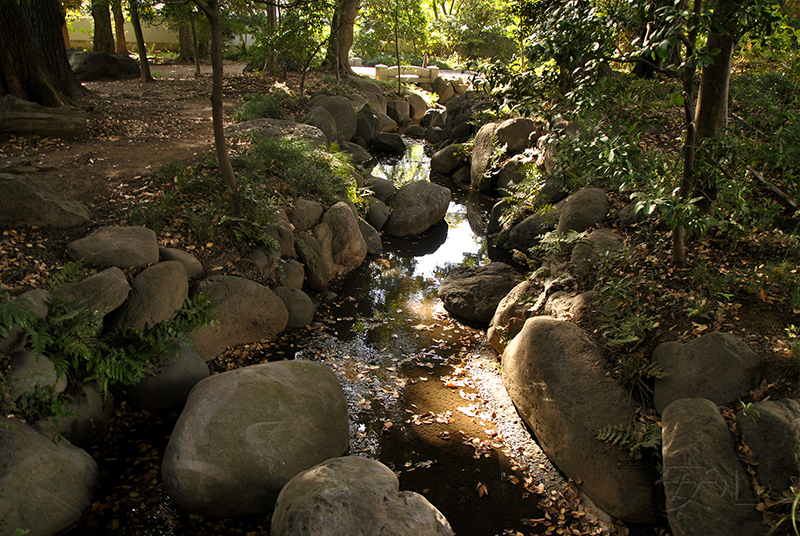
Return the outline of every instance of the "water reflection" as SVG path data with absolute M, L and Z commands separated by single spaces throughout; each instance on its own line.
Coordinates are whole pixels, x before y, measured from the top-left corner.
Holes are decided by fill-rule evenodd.
M 406 141 L 406 153 L 397 161 L 387 160 L 376 165 L 372 170 L 371 175 L 391 181 L 398 188 L 410 182 L 421 180 L 428 180 L 430 175 L 430 159 L 425 153 L 425 148 L 422 144 Z

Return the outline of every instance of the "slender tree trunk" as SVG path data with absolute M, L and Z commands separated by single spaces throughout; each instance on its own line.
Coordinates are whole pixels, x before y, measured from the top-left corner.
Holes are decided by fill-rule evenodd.
M 195 66 L 195 70 L 194 77 L 201 77 L 200 57 L 199 50 L 195 20 L 195 15 L 193 11 L 190 15 L 190 23 L 192 39 L 194 58 Z
M 683 201 L 689 200 L 695 187 L 694 169 L 695 165 L 696 141 L 694 80 L 696 67 L 693 61 L 685 67 L 682 75 L 685 119 L 686 127 L 683 149 L 684 166 L 679 195 Z M 685 263 L 686 255 L 686 229 L 684 223 L 678 221 L 676 227 L 673 231 L 673 264 L 680 267 Z M 694 15 L 690 20 L 686 48 L 686 57 L 691 58 L 695 53 L 698 29 L 699 14 L 702 9 L 702 0 L 694 0 Z
M 111 17 L 108 0 L 92 0 L 91 7 L 92 15 L 94 23 L 93 51 L 100 52 L 114 53 L 115 48 L 111 22 Z
M 36 43 L 17 2 L 7 0 L 0 3 L 0 18 L 3 22 L 0 26 L 0 96 L 8 94 L 49 107 L 57 107 L 62 105 L 62 100 L 41 67 L 38 58 Z
M 129 51 L 127 47 L 127 43 L 125 33 L 125 18 L 123 13 L 121 0 L 112 0 L 111 4 L 114 22 L 115 46 L 115 52 L 118 54 L 123 54 L 128 55 Z
M 147 52 L 139 17 L 139 0 L 129 0 L 129 7 L 131 18 L 131 22 L 133 27 L 137 45 L 137 49 L 140 61 L 141 82 L 146 83 L 150 83 L 154 81 L 151 75 L 147 56 Z
M 191 63 L 193 53 L 192 36 L 190 26 L 188 22 L 183 22 L 178 29 L 179 55 L 177 61 L 180 63 Z
M 37 54 L 41 67 L 45 72 L 54 88 L 71 99 L 79 100 L 82 96 L 82 89 L 70 67 L 62 34 L 65 21 L 60 4 L 57 0 L 27 0 L 19 4 L 20 9 L 27 22 L 37 48 Z
M 65 21 L 62 27 L 62 35 L 65 47 L 67 49 L 71 48 L 71 40 L 69 34 L 69 30 L 67 25 Z
M 713 32 L 708 32 L 707 47 L 711 50 L 719 50 L 712 63 L 704 66 L 701 78 L 695 121 L 697 130 L 698 144 L 706 139 L 719 137 L 724 131 L 727 125 L 729 88 L 733 47 L 735 43 L 732 35 Z M 703 214 L 710 214 L 713 201 L 717 199 L 716 175 L 712 172 L 703 172 L 696 179 L 694 196 L 703 198 L 698 203 Z M 724 18 L 733 17 L 740 4 L 737 0 L 717 0 L 715 7 L 715 16 Z M 699 149 L 697 158 L 704 160 L 706 156 Z M 703 166 L 705 170 L 711 166 Z
M 211 0 L 207 3 L 202 0 L 193 0 L 206 13 L 211 29 L 212 92 L 211 96 L 213 125 L 216 153 L 219 161 L 221 174 L 225 183 L 228 187 L 234 212 L 238 214 L 241 210 L 241 205 L 236 177 L 230 161 L 224 133 L 223 100 L 223 70 L 222 37 L 219 0 Z
M 395 49 L 397 69 L 397 88 L 398 94 L 403 94 L 401 93 L 402 87 L 402 71 L 400 58 L 398 29 L 399 27 L 399 0 L 395 0 L 394 27 Z
M 277 29 L 277 17 L 278 13 L 276 5 L 271 4 L 267 6 L 267 27 L 268 35 L 274 36 Z M 277 59 L 275 55 L 274 47 L 270 46 L 270 48 L 267 52 L 267 56 L 262 71 L 272 74 L 276 73 L 278 68 Z

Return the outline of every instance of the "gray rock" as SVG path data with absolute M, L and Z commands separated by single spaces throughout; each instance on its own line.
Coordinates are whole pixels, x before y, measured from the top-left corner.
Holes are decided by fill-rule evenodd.
M 760 514 L 756 509 L 757 501 L 750 487 L 750 477 L 739 462 L 735 452 L 734 441 L 716 404 L 703 398 L 688 398 L 674 401 L 663 411 L 663 479 L 666 496 L 666 510 L 672 532 L 676 536 L 702 535 L 707 536 L 763 536 L 768 529 L 760 523 Z
M 432 144 L 436 145 L 446 140 L 447 138 L 447 134 L 444 128 L 433 126 L 428 126 L 425 131 L 425 140 Z
M 325 136 L 327 145 L 338 141 L 336 120 L 328 109 L 321 107 L 311 108 L 309 113 L 303 118 L 305 123 L 318 128 Z
M 296 260 L 291 259 L 283 262 L 281 268 L 281 285 L 291 288 L 302 289 L 305 278 L 305 269 L 301 263 Z
M 525 279 L 517 285 L 500 300 L 490 321 L 487 333 L 487 339 L 500 355 L 504 351 L 509 341 L 521 330 L 525 320 L 532 315 L 528 310 L 541 290 L 533 280 Z
M 275 291 L 276 295 L 281 298 L 289 313 L 286 329 L 293 329 L 307 326 L 312 323 L 316 307 L 312 300 L 302 290 L 286 287 L 278 287 Z
M 366 222 L 378 231 L 382 229 L 389 217 L 389 209 L 383 202 L 375 197 L 369 196 L 366 198 L 367 204 L 367 212 L 365 218 Z
M 517 285 L 521 282 L 522 278 L 511 266 L 500 262 L 494 262 L 484 266 L 460 266 L 453 269 L 441 282 L 438 295 L 447 310 L 460 319 L 487 324 L 491 321 L 501 300 Z
M 652 361 L 664 367 L 667 376 L 654 382 L 654 406 L 660 414 L 673 401 L 683 398 L 705 398 L 721 406 L 729 406 L 748 396 L 750 390 L 757 388 L 761 381 L 766 364 L 764 360 L 745 343 L 730 333 L 713 332 L 683 344 L 676 342 L 661 343 L 653 353 Z
M 387 100 L 387 109 L 386 114 L 398 124 L 406 124 L 410 118 L 410 107 L 408 102 L 401 100 Z
M 295 360 L 274 362 L 237 369 L 207 378 L 195 386 L 175 427 L 165 452 L 162 467 L 162 478 L 166 492 L 179 508 L 204 516 L 229 517 L 267 512 L 273 509 L 280 490 L 297 474 L 327 459 L 344 455 L 349 445 L 347 407 L 344 394 L 334 373 L 324 364 Z
M 433 126 L 441 127 L 445 127 L 446 121 L 446 113 L 441 110 L 428 109 L 422 119 L 420 119 L 420 125 L 424 127 Z
M 339 142 L 339 144 L 342 149 L 349 155 L 354 164 L 359 164 L 365 162 L 371 159 L 372 155 L 363 147 L 355 143 L 344 141 Z
M 73 261 L 82 261 L 88 265 L 104 268 L 115 266 L 121 268 L 142 267 L 157 263 L 159 259 L 159 247 L 155 233 L 151 230 L 144 227 L 120 227 L 114 226 L 101 228 L 87 236 L 70 243 L 67 247 L 67 254 Z
M 7 377 L 10 381 L 11 388 L 8 394 L 11 400 L 15 400 L 22 394 L 35 386 L 43 387 L 52 386 L 57 393 L 63 392 L 67 385 L 66 377 L 59 379 L 52 361 L 44 356 L 37 357 L 32 350 L 23 350 L 12 355 L 10 361 L 10 371 Z
M 596 229 L 576 243 L 571 253 L 571 262 L 575 267 L 578 274 L 583 274 L 587 272 L 600 260 L 602 256 L 621 251 L 624 245 L 622 237 L 613 231 L 606 229 Z
M 0 173 L 0 226 L 15 225 L 66 227 L 85 224 L 91 219 L 89 213 L 84 205 L 76 201 L 67 200 L 43 181 L 36 178 Z
M 69 57 L 70 66 L 77 80 L 81 82 L 100 80 L 122 80 L 139 78 L 141 74 L 138 62 L 126 54 L 111 54 L 104 52 L 76 52 Z
M 113 401 L 108 393 L 103 392 L 96 382 L 91 382 L 83 385 L 76 394 L 68 395 L 67 405 L 76 415 L 59 419 L 58 423 L 58 430 L 63 438 L 76 445 L 87 443 L 90 439 L 104 435 L 107 429 L 114 412 L 114 406 Z
M 43 320 L 47 315 L 49 310 L 48 303 L 51 298 L 50 293 L 43 289 L 33 289 L 13 299 L 12 302 L 18 302 L 21 307 L 32 312 L 34 319 Z M 19 324 L 14 324 L 9 331 L 8 337 L 0 337 L 0 353 L 20 350 L 25 346 L 27 339 L 25 332 Z
M 395 133 L 382 133 L 377 134 L 373 140 L 372 147 L 374 151 L 394 154 L 404 154 L 406 150 L 405 144 L 401 136 Z
M 29 536 L 48 536 L 59 533 L 68 528 L 80 518 L 83 510 L 90 505 L 92 496 L 98 485 L 99 478 L 97 465 L 88 453 L 65 442 L 55 442 L 49 437 L 36 431 L 33 427 L 3 418 L 0 422 L 0 457 L 3 461 L 0 467 L 0 510 L 3 514 L 3 534 L 12 535 L 16 529 L 26 530 Z
M 321 107 L 329 111 L 336 123 L 336 136 L 338 141 L 349 141 L 355 136 L 357 123 L 355 110 L 353 109 L 351 101 L 347 97 L 339 96 L 331 96 L 329 97 L 323 97 L 313 103 L 312 108 Z
M 388 235 L 400 237 L 409 237 L 419 235 L 444 218 L 451 199 L 451 193 L 449 189 L 426 181 L 416 181 L 403 186 L 395 195 L 391 204 L 392 213 L 383 230 Z
M 545 134 L 545 124 L 528 118 L 512 118 L 504 121 L 497 126 L 495 134 L 498 139 L 499 145 L 507 145 L 507 150 L 510 154 L 523 152 L 525 149 L 537 146 L 538 139 Z
M 359 220 L 359 227 L 367 247 L 367 255 L 374 256 L 381 254 L 383 251 L 383 245 L 381 237 L 377 230 L 370 224 L 363 220 Z
M 357 119 L 356 136 L 362 138 L 367 147 L 371 145 L 373 140 L 377 134 L 381 132 L 381 120 L 378 114 L 369 106 L 364 106 L 357 112 Z
M 228 125 L 225 129 L 225 135 L 232 137 L 249 137 L 256 135 L 265 138 L 291 138 L 303 140 L 319 146 L 325 146 L 327 142 L 326 135 L 316 126 L 300 123 L 290 120 L 286 120 L 266 118 L 260 118 L 244 122 Z
M 115 312 L 111 325 L 118 328 L 127 326 L 142 330 L 150 329 L 159 323 L 173 319 L 181 309 L 188 294 L 188 278 L 183 264 L 177 261 L 165 261 L 157 264 L 141 272 L 134 280 L 128 298 L 119 310 Z
M 469 123 L 476 112 L 484 108 L 489 104 L 485 101 L 480 101 L 475 97 L 475 93 L 470 90 L 461 95 L 451 98 L 446 104 L 446 122 L 445 127 L 448 132 L 450 132 L 453 139 L 459 141 L 465 141 L 472 131 L 472 127 Z
M 270 279 L 277 268 L 280 258 L 279 254 L 273 250 L 269 250 L 262 248 L 257 248 L 250 254 L 250 261 L 256 265 L 263 278 Z
M 381 94 L 381 90 L 379 85 L 367 78 L 359 76 L 346 76 L 347 81 L 351 83 L 355 87 L 361 91 L 368 94 L 373 93 L 377 94 Z
M 366 101 L 365 97 L 357 93 L 355 93 L 351 95 L 350 94 L 349 98 L 354 108 L 357 108 L 366 103 Z
M 442 78 L 438 78 L 433 81 L 433 92 L 438 94 L 438 104 L 444 104 L 448 101 L 455 96 L 455 90 L 450 81 Z
M 452 176 L 453 180 L 460 184 L 468 185 L 470 182 L 470 167 L 466 166 L 461 166 L 454 172 Z
M 398 129 L 398 123 L 388 115 L 384 113 L 379 113 L 378 117 L 380 120 L 380 132 L 396 132 Z
M 393 197 L 397 190 L 393 183 L 391 181 L 375 176 L 369 176 L 364 183 L 366 187 L 373 192 L 374 197 L 385 203 L 387 202 Z
M 599 294 L 597 291 L 592 290 L 576 295 L 563 291 L 559 291 L 549 296 L 544 306 L 544 313 L 558 318 L 566 316 L 572 317 L 577 315 L 588 306 L 597 301 Z
M 290 222 L 294 227 L 296 231 L 306 231 L 312 228 L 319 220 L 323 212 L 323 208 L 321 204 L 313 200 L 301 199 L 297 199 L 294 203 L 294 209 L 287 215 Z
M 566 476 L 582 483 L 577 486 L 599 507 L 606 512 L 627 522 L 649 523 L 658 520 L 656 477 L 653 467 L 641 460 L 633 460 L 626 451 L 602 443 L 595 436 L 600 429 L 611 424 L 627 426 L 634 418 L 634 410 L 628 391 L 607 374 L 602 350 L 576 325 L 546 317 L 535 317 L 527 320 L 521 332 L 511 341 L 502 356 L 503 378 L 507 390 L 519 413 L 532 430 L 545 453 Z
M 639 202 L 630 202 L 618 212 L 618 218 L 621 224 L 628 226 L 644 221 L 647 217 L 643 211 L 636 211 L 636 208 Z
M 409 93 L 406 97 L 407 102 L 409 103 L 411 120 L 418 121 L 423 117 L 428 109 L 428 105 L 424 98 L 417 94 L 413 93 Z
M 746 441 L 758 463 L 756 470 L 761 484 L 767 487 L 767 491 L 776 495 L 783 491 L 789 490 L 793 479 L 800 477 L 800 403 L 792 398 L 773 401 L 754 402 L 750 408 L 737 412 L 737 419 Z
M 323 257 L 322 249 L 315 237 L 307 233 L 296 233 L 296 248 L 300 259 L 305 267 L 305 277 L 310 287 L 314 290 L 322 292 L 327 289 L 330 278 Z
M 560 214 L 557 231 L 562 234 L 572 230 L 582 232 L 604 220 L 608 213 L 609 206 L 606 194 L 602 189 L 594 188 L 586 188 L 573 194 L 566 199 Z
M 269 289 L 253 281 L 240 277 L 219 275 L 207 278 L 198 283 L 192 290 L 193 295 L 202 292 L 216 303 L 215 312 L 216 320 L 214 324 L 197 328 L 188 334 L 195 343 L 197 352 L 208 362 L 222 353 L 227 347 L 271 338 L 284 329 L 288 318 L 288 313 L 282 301 Z
M 141 406 L 148 410 L 158 410 L 184 404 L 190 391 L 197 383 L 210 375 L 209 367 L 204 359 L 191 346 L 182 346 L 177 354 L 166 356 L 153 372 L 131 387 L 131 391 L 137 398 Z
M 493 139 L 497 123 L 487 123 L 480 128 L 474 142 L 472 154 L 471 169 L 471 185 L 480 191 L 485 192 L 492 191 L 493 185 L 488 174 L 490 162 L 495 149 Z
M 289 482 L 280 493 L 273 516 L 270 532 L 273 536 L 298 536 L 312 534 L 319 536 L 338 536 L 352 534 L 367 536 L 449 536 L 453 534 L 449 524 L 442 514 L 421 495 L 407 491 L 400 492 L 398 479 L 389 468 L 377 461 L 362 457 L 353 456 L 328 460 L 298 475 Z
M 497 173 L 496 182 L 496 189 L 500 192 L 510 192 L 513 186 L 522 182 L 526 177 L 528 167 L 532 165 L 532 158 L 521 154 L 512 157 L 503 164 Z
M 202 263 L 193 255 L 186 251 L 178 249 L 161 247 L 159 249 L 160 261 L 176 261 L 183 264 L 189 279 L 192 279 L 200 275 L 203 271 Z
M 374 91 L 376 92 L 368 93 L 365 97 L 367 101 L 376 112 L 385 115 L 387 112 L 387 100 L 385 96 L 379 91 Z
M 419 125 L 409 125 L 407 129 L 405 130 L 404 135 L 416 139 L 420 139 L 425 137 L 426 129 Z
M 124 272 L 115 266 L 102 271 L 79 282 L 64 285 L 59 292 L 60 297 L 67 301 L 73 309 L 84 309 L 97 312 L 104 315 L 118 308 L 127 300 L 131 288 Z
M 273 216 L 275 220 L 273 224 L 268 226 L 266 230 L 268 234 L 277 241 L 279 245 L 279 249 L 278 253 L 285 258 L 295 258 L 297 255 L 294 246 L 294 233 L 292 229 L 291 224 L 284 210 L 280 209 L 275 212 Z
M 314 228 L 314 234 L 319 244 L 327 273 L 330 278 L 335 278 L 352 270 L 361 264 L 366 257 L 367 248 L 358 225 L 358 220 L 348 204 L 341 201 L 330 208 L 323 216 L 321 223 Z
M 563 204 L 558 204 L 554 206 L 538 210 L 513 227 L 509 234 L 509 241 L 511 248 L 517 249 L 526 252 L 537 243 L 540 236 L 549 231 L 555 229 Z

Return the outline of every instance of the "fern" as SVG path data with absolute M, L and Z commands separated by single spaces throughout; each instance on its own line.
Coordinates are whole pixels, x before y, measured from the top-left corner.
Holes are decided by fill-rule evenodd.
M 645 450 L 650 451 L 660 457 L 662 438 L 661 427 L 656 423 L 648 421 L 647 423 L 632 424 L 626 427 L 623 425 L 608 425 L 600 429 L 595 435 L 596 438 L 609 444 L 618 446 L 621 450 L 625 450 L 633 459 L 637 460 L 641 459 Z

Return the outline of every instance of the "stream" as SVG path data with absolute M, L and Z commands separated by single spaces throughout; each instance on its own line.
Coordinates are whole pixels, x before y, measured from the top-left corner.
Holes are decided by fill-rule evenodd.
M 437 295 L 440 280 L 451 267 L 464 264 L 481 265 L 500 259 L 500 253 L 488 247 L 482 232 L 483 219 L 494 201 L 473 191 L 465 191 L 447 178 L 432 179 L 452 190 L 453 198 L 446 219 L 415 239 L 384 239 L 384 254 L 372 259 L 337 282 L 335 300 L 320 305 L 313 326 L 285 332 L 253 356 L 252 364 L 283 358 L 322 361 L 335 371 L 345 392 L 350 414 L 350 455 L 373 457 L 397 473 L 401 489 L 421 493 L 445 515 L 457 535 L 545 534 L 542 524 L 532 529 L 530 519 L 544 518 L 538 501 L 566 493 L 567 486 L 527 432 L 503 388 L 497 356 L 484 341 L 485 331 L 456 322 L 444 309 Z M 135 404 L 122 401 L 106 440 L 88 448 L 101 468 L 101 486 L 94 503 L 70 534 L 175 535 L 268 534 L 270 521 L 267 515 L 228 519 L 207 519 L 175 509 L 160 482 L 160 461 L 179 411 L 141 412 Z M 398 184 L 429 177 L 429 160 L 423 145 L 414 143 L 401 161 L 379 164 L 372 172 Z

